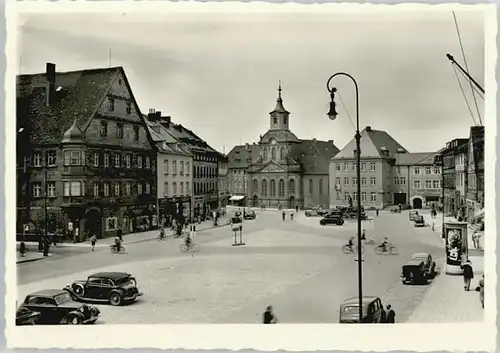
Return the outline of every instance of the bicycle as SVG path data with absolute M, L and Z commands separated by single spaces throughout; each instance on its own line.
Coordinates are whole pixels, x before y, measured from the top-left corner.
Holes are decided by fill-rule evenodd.
M 120 249 L 118 252 L 117 249 L 116 245 L 111 245 L 110 247 L 111 253 L 115 254 L 116 253 L 120 254 L 124 254 L 126 253 L 126 249 L 123 245 L 119 247 L 121 248 Z
M 186 252 L 190 251 L 192 252 L 196 252 L 200 249 L 199 248 L 197 244 L 193 244 L 189 245 L 189 246 L 185 244 L 181 244 L 180 247 L 180 251 L 182 252 Z
M 375 248 L 375 252 L 379 255 L 385 254 L 396 255 L 397 255 L 397 248 L 391 244 L 387 244 L 385 247 L 385 248 L 381 245 L 380 245 Z
M 343 254 L 353 254 L 357 253 L 358 249 L 357 244 L 354 244 L 352 247 L 347 244 L 342 247 Z M 362 246 L 361 246 L 361 252 L 363 255 L 364 251 L 364 247 Z

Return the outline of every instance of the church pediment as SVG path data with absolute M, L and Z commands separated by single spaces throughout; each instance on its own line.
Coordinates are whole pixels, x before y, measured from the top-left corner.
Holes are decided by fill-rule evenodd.
M 262 168 L 259 172 L 262 173 L 276 173 L 285 172 L 286 170 L 278 164 L 272 162 Z

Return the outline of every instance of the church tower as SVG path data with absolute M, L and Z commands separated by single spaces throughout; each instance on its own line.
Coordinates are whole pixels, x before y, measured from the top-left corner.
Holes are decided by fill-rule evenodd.
M 282 90 L 281 86 L 281 82 L 279 82 L 278 95 L 276 106 L 274 110 L 270 112 L 270 126 L 269 130 L 289 130 L 289 117 L 290 113 L 283 107 L 283 101 L 281 95 Z

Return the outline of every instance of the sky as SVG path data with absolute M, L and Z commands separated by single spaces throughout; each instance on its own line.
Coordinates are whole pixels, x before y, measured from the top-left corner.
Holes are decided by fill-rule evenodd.
M 384 12 L 314 12 L 290 13 L 277 11 L 266 13 L 217 12 L 207 13 L 167 13 L 160 11 L 145 13 L 126 12 L 118 7 L 115 13 L 91 13 L 63 14 L 23 13 L 18 19 L 18 74 L 44 72 L 46 62 L 55 62 L 58 72 L 120 65 L 124 68 L 141 111 L 146 114 L 151 107 L 171 117 L 173 121 L 191 129 L 217 150 L 228 153 L 234 145 L 256 142 L 269 128 L 269 113 L 276 105 L 278 81 L 282 83 L 284 107 L 290 112 L 290 129 L 301 139 L 332 140 L 341 149 L 354 137 L 355 102 L 354 85 L 347 79 L 339 76 L 333 80 L 340 96 L 337 102 L 338 118 L 333 122 L 326 116 L 330 100 L 326 85 L 328 78 L 336 72 L 347 72 L 355 78 L 359 86 L 360 126 L 386 131 L 411 152 L 437 151 L 453 138 L 468 137 L 469 127 L 474 124 L 451 64 L 445 56 L 449 52 L 464 66 L 452 11 L 433 10 Z M 484 12 L 477 10 L 456 10 L 456 16 L 470 74 L 484 87 Z M 477 114 L 469 84 L 462 78 L 462 84 L 477 120 Z M 477 97 L 479 109 L 484 121 L 484 99 Z

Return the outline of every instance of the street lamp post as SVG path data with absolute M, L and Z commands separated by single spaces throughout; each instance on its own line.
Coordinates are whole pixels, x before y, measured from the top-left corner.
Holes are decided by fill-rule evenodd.
M 434 164 L 440 167 L 441 169 L 441 187 L 442 209 L 442 239 L 446 239 L 445 232 L 445 194 L 444 189 L 445 185 L 444 170 L 444 163 L 443 156 L 441 155 L 436 155 L 434 158 Z
M 359 321 L 361 324 L 363 317 L 363 313 L 362 266 L 362 251 L 361 228 L 361 168 L 360 155 L 361 157 L 360 148 L 360 138 L 361 140 L 359 125 L 359 96 L 358 85 L 355 79 L 350 74 L 342 72 L 338 72 L 330 77 L 327 82 L 327 89 L 330 93 L 331 99 L 329 112 L 327 114 L 331 120 L 335 120 L 338 114 L 335 109 L 336 105 L 334 100 L 337 89 L 334 87 L 330 87 L 330 83 L 332 79 L 338 76 L 345 76 L 351 79 L 355 86 L 356 102 L 356 132 L 355 136 L 356 146 L 357 195 L 357 232 L 358 274 L 359 317 Z

